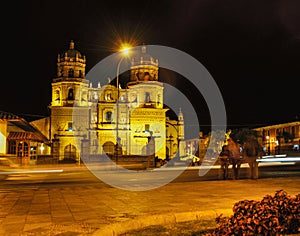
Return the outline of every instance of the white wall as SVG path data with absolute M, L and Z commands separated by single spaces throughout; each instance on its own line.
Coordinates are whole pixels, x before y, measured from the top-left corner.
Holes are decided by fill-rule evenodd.
M 6 154 L 6 145 L 7 129 L 7 121 L 0 120 L 0 154 Z

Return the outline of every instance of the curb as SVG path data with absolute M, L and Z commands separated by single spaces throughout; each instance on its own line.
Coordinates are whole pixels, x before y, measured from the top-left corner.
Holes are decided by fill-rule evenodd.
M 232 209 L 223 209 L 204 211 L 183 212 L 177 213 L 159 214 L 155 215 L 147 216 L 140 217 L 123 222 L 113 223 L 95 231 L 92 235 L 95 236 L 116 236 L 128 232 L 128 231 L 143 228 L 149 226 L 170 224 L 188 221 L 206 219 L 212 218 L 213 219 L 222 214 L 225 216 L 230 216 L 232 213 Z

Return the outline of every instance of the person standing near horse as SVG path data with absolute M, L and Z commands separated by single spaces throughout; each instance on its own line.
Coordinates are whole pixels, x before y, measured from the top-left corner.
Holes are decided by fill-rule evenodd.
M 248 164 L 250 168 L 250 178 L 253 179 L 257 179 L 258 177 L 258 164 L 257 159 L 262 152 L 262 148 L 257 139 L 256 136 L 252 135 L 248 135 L 245 140 L 242 146 L 242 154 L 244 161 L 244 162 L 248 163 Z

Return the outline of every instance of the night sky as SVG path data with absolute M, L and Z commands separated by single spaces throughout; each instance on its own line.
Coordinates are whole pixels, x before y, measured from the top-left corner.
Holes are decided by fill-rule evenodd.
M 0 97 L 0 110 L 10 112 L 30 119 L 48 116 L 51 96 L 51 83 L 56 74 L 57 54 L 63 52 L 68 48 L 70 40 L 74 40 L 76 48 L 87 56 L 87 72 L 102 59 L 115 52 L 121 41 L 131 43 L 136 46 L 144 44 L 168 46 L 184 51 L 202 63 L 216 81 L 225 102 L 229 127 L 240 127 L 250 125 L 262 125 L 291 120 L 300 115 L 299 103 L 300 53 L 300 1 L 237 0 L 225 1 L 210 0 L 134 1 L 74 1 L 9 1 L 7 7 L 2 6 L 2 13 L 7 12 L 9 17 L 2 15 L 2 61 L 2 83 Z M 209 116 L 201 98 L 201 94 L 195 94 L 191 99 L 196 111 L 201 113 L 200 125 L 209 125 Z M 176 83 L 182 85 L 183 91 L 189 93 L 188 84 L 184 79 Z

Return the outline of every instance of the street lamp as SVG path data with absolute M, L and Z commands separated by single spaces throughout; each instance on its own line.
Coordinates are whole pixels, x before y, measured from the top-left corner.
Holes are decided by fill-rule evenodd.
M 128 47 L 123 47 L 120 51 L 122 56 L 118 63 L 117 67 L 116 82 L 117 92 L 116 109 L 116 164 L 118 163 L 119 149 L 120 138 L 119 135 L 119 109 L 118 100 L 120 95 L 119 82 L 119 78 L 120 66 L 123 60 L 129 53 L 130 48 Z

